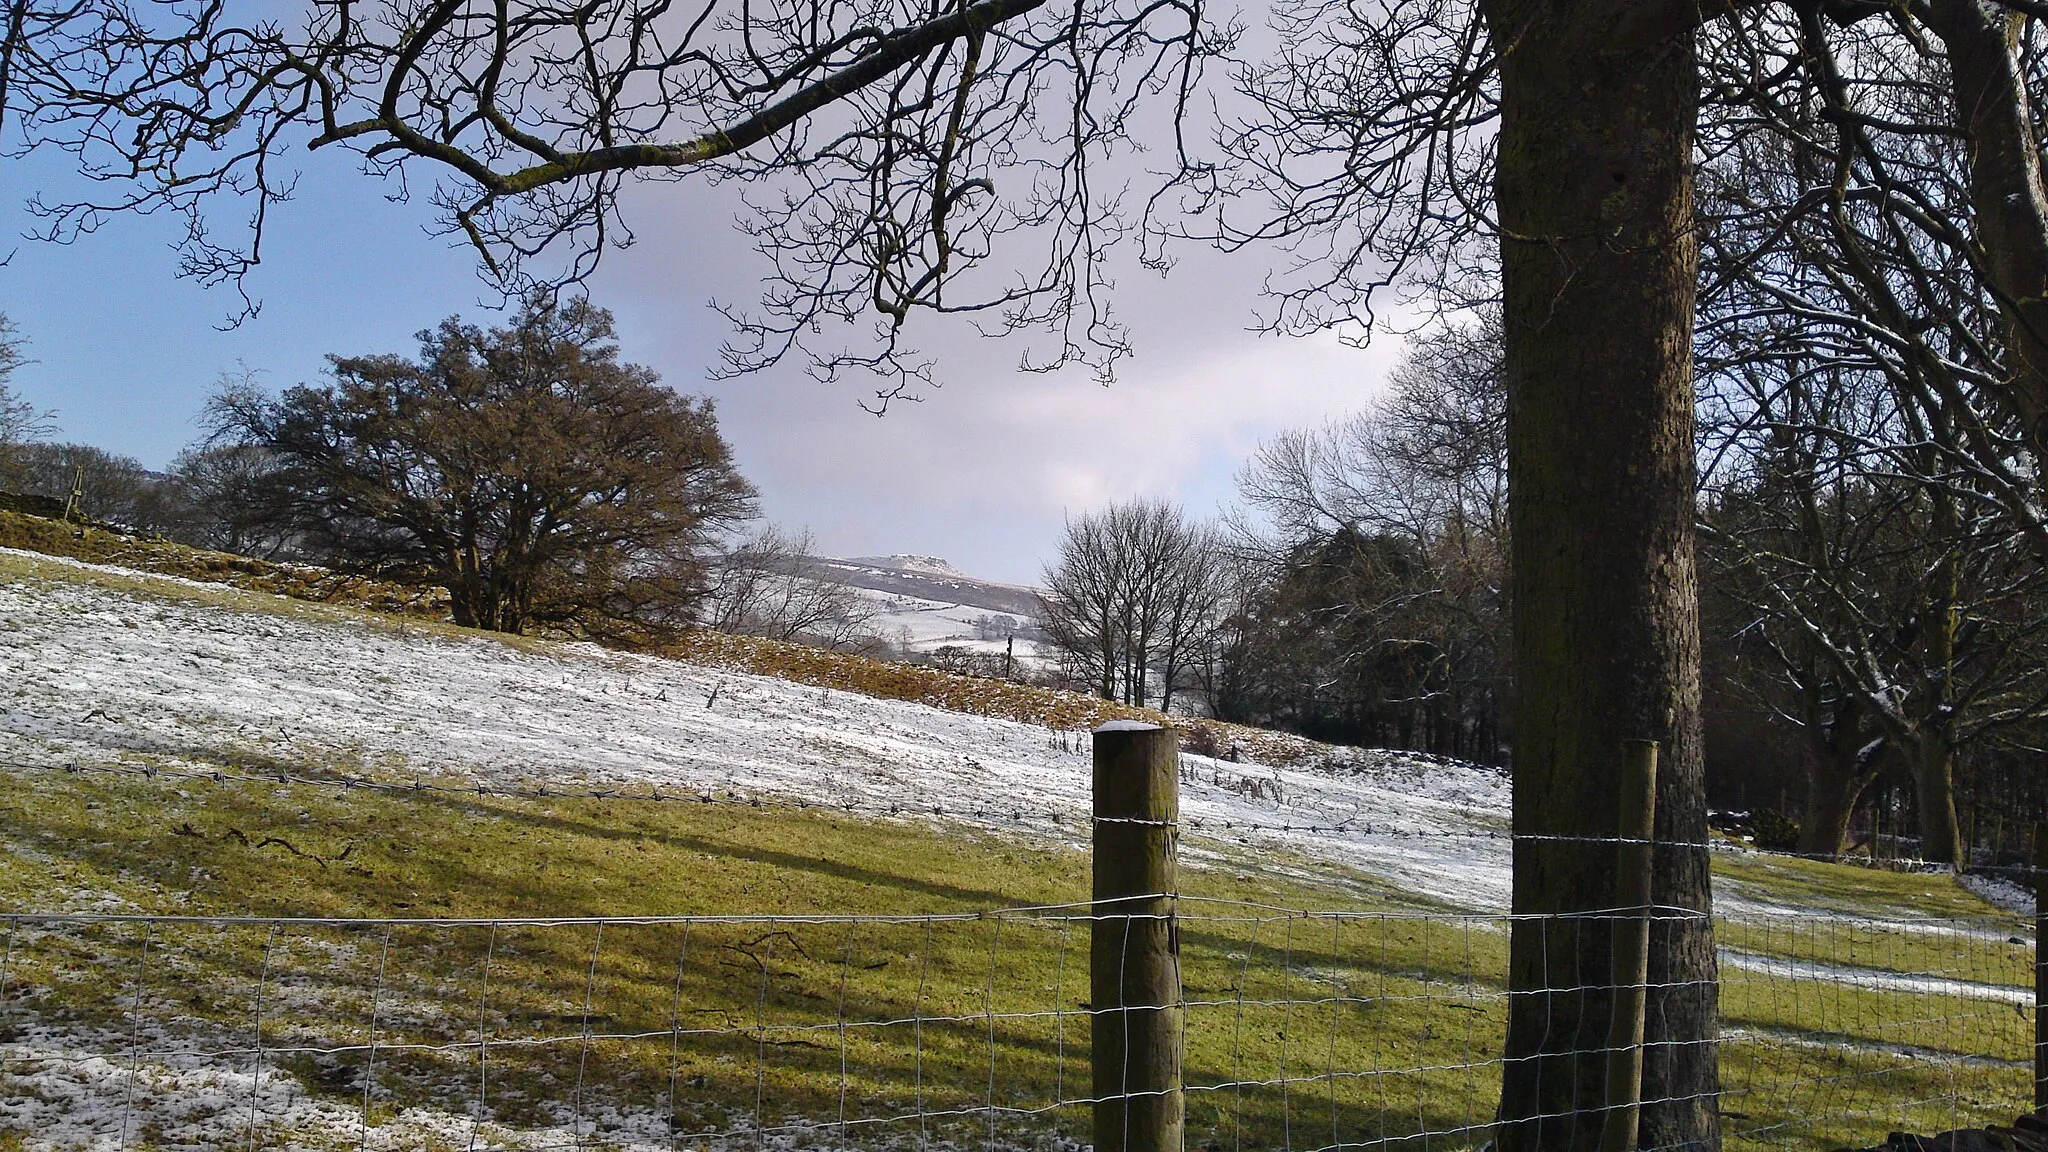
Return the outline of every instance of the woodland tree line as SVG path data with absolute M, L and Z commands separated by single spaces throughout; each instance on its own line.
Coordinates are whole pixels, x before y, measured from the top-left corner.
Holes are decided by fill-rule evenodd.
M 1924 414 L 1904 404 L 1882 376 L 1779 332 L 1774 347 L 1718 346 L 1702 379 L 1700 526 L 1709 785 L 1718 806 L 1758 811 L 1761 837 L 1779 847 L 1829 855 L 1853 849 L 1957 860 L 2023 851 L 2029 831 L 2012 813 L 2040 810 L 2048 721 L 2048 592 L 2037 557 L 1999 508 L 1942 465 Z M 1376 407 L 1326 427 L 1288 432 L 1265 443 L 1239 474 L 1241 508 L 1205 523 L 1164 502 L 1133 502 L 1074 519 L 1046 576 L 1046 618 L 1069 684 L 1111 698 L 1293 730 L 1340 743 L 1407 748 L 1497 764 L 1511 757 L 1506 416 L 1498 321 L 1487 314 L 1414 343 Z M 1732 323 L 1710 331 L 1757 338 Z

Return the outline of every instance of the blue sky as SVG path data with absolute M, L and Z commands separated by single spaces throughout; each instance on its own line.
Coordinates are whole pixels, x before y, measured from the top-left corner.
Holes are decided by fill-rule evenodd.
M 757 292 L 758 265 L 733 227 L 733 201 L 694 185 L 658 184 L 635 190 L 625 208 L 641 242 L 607 257 L 591 295 L 617 315 L 626 358 L 655 367 L 672 388 L 717 397 L 722 427 L 772 520 L 813 529 L 824 550 L 839 555 L 910 553 L 943 556 L 971 574 L 1031 582 L 1054 549 L 1064 517 L 1132 496 L 1172 497 L 1203 514 L 1230 498 L 1232 474 L 1260 438 L 1356 410 L 1380 389 L 1399 344 L 1389 338 L 1362 352 L 1327 338 L 1280 340 L 1247 332 L 1264 269 L 1249 259 L 1193 252 L 1169 278 L 1133 269 L 1119 286 L 1115 306 L 1134 332 L 1138 352 L 1107 389 L 1080 373 L 1040 376 L 1016 372 L 1019 347 L 939 322 L 919 334 L 919 345 L 939 356 L 946 387 L 877 419 L 859 407 L 860 385 L 822 386 L 793 371 L 713 383 L 704 374 L 726 330 L 708 300 L 745 300 Z M 257 318 L 221 331 L 240 306 L 236 294 L 177 279 L 172 245 L 182 225 L 169 218 L 118 217 L 70 246 L 20 239 L 0 277 L 0 310 L 16 321 L 36 362 L 16 373 L 16 390 L 57 413 L 62 435 L 161 465 L 198 433 L 192 420 L 219 376 L 246 364 L 270 388 L 319 378 L 326 353 L 412 352 L 414 333 L 453 313 L 491 322 L 471 252 L 427 232 L 433 218 L 424 203 L 391 203 L 388 186 L 335 157 L 301 157 L 300 193 L 274 215 L 263 264 L 248 283 L 263 307 Z M 58 155 L 0 166 L 0 231 L 19 237 L 37 225 L 21 206 L 31 194 L 75 187 Z

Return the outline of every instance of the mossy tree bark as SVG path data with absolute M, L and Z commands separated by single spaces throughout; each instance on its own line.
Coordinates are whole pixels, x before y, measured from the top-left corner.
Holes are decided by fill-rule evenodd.
M 1600 1141 L 1610 962 L 1607 921 L 1549 917 L 1613 906 L 1617 781 L 1628 739 L 1662 743 L 1656 805 L 1657 839 L 1700 844 L 1705 834 L 1694 535 L 1692 328 L 1697 260 L 1690 165 L 1699 83 L 1690 36 L 1681 23 L 1646 36 L 1642 1 L 1484 0 L 1501 66 L 1501 121 L 1496 192 L 1502 241 L 1512 527 L 1515 668 L 1514 830 L 1518 836 L 1611 838 L 1606 842 L 1518 839 L 1512 909 L 1518 913 L 1511 941 L 1509 1027 L 1498 1143 L 1505 1152 L 1592 1150 Z M 1703 917 L 1659 920 L 1652 938 L 1640 1146 L 1716 1148 L 1715 969 L 1710 926 Z M 1704 852 L 1658 847 L 1651 877 L 1655 904 L 1707 911 L 1709 895 Z

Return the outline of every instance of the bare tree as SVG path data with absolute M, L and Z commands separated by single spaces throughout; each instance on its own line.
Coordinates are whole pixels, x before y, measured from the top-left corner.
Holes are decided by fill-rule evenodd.
M 1105 520 L 1097 515 L 1068 519 L 1056 562 L 1046 569 L 1039 613 L 1051 641 L 1059 653 L 1068 679 L 1088 686 L 1103 700 L 1118 700 L 1123 694 L 1119 675 L 1123 667 L 1120 610 L 1126 577 L 1125 562 Z
M 1498 316 L 1489 312 L 1470 322 L 1450 325 L 1413 341 L 1393 372 L 1385 400 L 1355 416 L 1319 428 L 1285 432 L 1263 443 L 1239 476 L 1240 494 L 1291 541 L 1346 525 L 1392 532 L 1418 541 L 1450 527 L 1504 550 L 1508 522 L 1506 392 L 1501 373 L 1502 349 Z
M 262 446 L 246 444 L 203 444 L 183 449 L 172 461 L 168 476 L 164 534 L 193 546 L 270 559 L 291 554 L 296 536 L 289 526 L 276 523 L 267 510 L 279 461 Z
M 1238 677 L 1238 718 L 1290 724 L 1332 739 L 1375 742 L 1491 760 L 1498 755 L 1507 678 L 1505 647 L 1507 539 L 1505 408 L 1498 323 L 1486 316 L 1416 341 L 1394 374 L 1389 398 L 1367 412 L 1322 428 L 1284 433 L 1263 444 L 1238 478 L 1242 498 L 1270 522 L 1280 539 L 1260 546 L 1274 558 L 1275 571 L 1245 608 L 1261 622 L 1237 653 L 1250 666 Z
M 1736 443 L 1766 441 L 1777 459 L 1805 458 L 1834 479 L 1806 504 L 1839 509 L 1841 483 L 1890 494 L 1927 514 L 1915 531 L 1949 551 L 1925 557 L 1927 583 L 1887 603 L 1866 586 L 1838 613 L 1781 603 L 1778 612 L 1827 638 L 1813 653 L 1776 646 L 1778 673 L 1818 678 L 1801 696 L 1810 701 L 1862 694 L 1858 704 L 1786 709 L 1832 727 L 1848 716 L 1878 727 L 1912 772 L 1926 855 L 1961 863 L 1965 837 L 1955 812 L 1957 758 L 1964 732 L 1981 742 L 1989 733 L 1963 721 L 1963 700 L 1992 691 L 1982 659 L 1968 660 L 1956 648 L 1975 595 L 2015 596 L 2009 571 L 1976 588 L 1983 548 L 2024 537 L 2037 558 L 2048 553 L 2037 416 L 2039 373 L 2031 367 L 2024 305 L 2005 296 L 2029 251 L 2021 218 L 2040 206 L 1983 203 L 2011 149 L 2034 149 L 2030 89 L 2044 80 L 2037 35 L 2011 16 L 1934 3 L 1900 10 L 1857 9 L 1846 23 L 1764 8 L 1718 30 L 1711 81 L 1726 97 L 1708 118 L 1703 178 L 1707 271 L 1701 344 L 1721 450 L 1741 459 Z M 1754 572 L 1781 571 L 1762 587 L 1783 591 L 1783 564 L 1796 555 L 1808 588 L 1838 588 L 1839 542 L 1820 515 L 1808 513 L 1807 540 L 1760 550 L 1732 536 L 1723 542 Z M 1848 734 L 1822 742 L 1811 764 L 1837 784 L 1812 796 L 1808 823 L 1827 830 L 1840 824 L 1842 794 L 1873 768 L 1839 769 Z M 2013 39 L 1994 51 L 1981 32 L 2002 22 Z M 1869 647 L 1869 619 L 1887 611 L 1896 618 Z M 1881 693 L 1868 691 L 1877 668 L 1901 678 Z M 1839 412 L 1842 396 L 1859 396 L 1864 415 Z M 1917 673 L 1900 670 L 1909 638 Z M 1854 652 L 1861 662 L 1843 669 L 1832 655 Z M 1988 645 L 2001 630 L 1967 632 Z
M 1223 550 L 1214 526 L 1196 523 L 1185 528 L 1182 550 L 1167 563 L 1159 574 L 1152 609 L 1159 621 L 1151 643 L 1151 665 L 1160 680 L 1159 709 L 1170 713 L 1176 694 L 1189 687 L 1190 676 L 1211 643 L 1211 637 L 1218 626 L 1217 613 L 1224 594 L 1225 567 Z
M 1246 189 L 1268 193 L 1264 209 L 1245 196 L 1225 239 L 1284 238 L 1302 255 L 1277 322 L 1298 328 L 1369 319 L 1378 287 L 1406 282 L 1461 303 L 1488 294 L 1488 273 L 1498 268 L 1506 382 L 1512 552 L 1516 868 L 1507 1055 L 1497 1144 L 1502 1150 L 1591 1148 L 1599 1133 L 1578 1118 L 1603 1107 L 1604 1066 L 1555 1020 L 1606 1018 L 1606 942 L 1551 931 L 1545 918 L 1611 904 L 1611 858 L 1596 844 L 1617 826 L 1616 787 L 1626 740 L 1660 741 L 1653 901 L 1700 914 L 1659 919 L 1653 953 L 1640 1139 L 1645 1146 L 1715 1146 L 1715 1001 L 1700 720 L 1691 357 L 1697 252 L 1693 223 L 1693 144 L 1702 91 L 1694 33 L 1727 10 L 1680 0 L 1621 0 L 1560 6 L 1536 0 L 1401 0 L 1371 7 L 1305 0 L 1283 6 L 1281 60 L 1247 83 L 1262 107 L 1234 138 L 1240 184 L 1216 179 L 1217 200 Z
M 1739 462 L 1725 449 L 1711 481 L 1707 517 L 1716 595 L 1737 605 L 1738 644 L 1753 655 L 1753 694 L 1804 737 L 1809 756 L 1804 848 L 1830 854 L 1840 850 L 1854 804 L 1890 756 L 1913 780 L 1922 854 L 1928 859 L 1965 864 L 1967 846 L 1955 803 L 1960 759 L 2002 729 L 2040 719 L 2048 694 L 2041 672 L 2042 608 L 2048 577 L 1994 499 L 1974 498 L 1934 464 L 1957 450 L 1953 425 L 1926 427 L 1878 373 L 1853 371 L 1831 356 L 1751 364 L 1741 420 L 1722 434 L 1747 450 Z
M 560 252 L 533 273 L 550 283 L 583 277 L 606 244 L 631 238 L 618 207 L 631 178 L 776 179 L 775 191 L 756 200 L 749 230 L 771 269 L 760 309 L 732 309 L 742 333 L 725 354 L 733 371 L 779 361 L 821 326 L 832 335 L 803 356 L 823 376 L 854 366 L 885 373 L 882 400 L 929 370 L 898 338 L 913 312 L 983 314 L 991 325 L 1047 332 L 1043 364 L 1114 359 L 1125 341 L 1100 300 L 1102 249 L 1117 232 L 1117 196 L 1093 168 L 1124 146 L 1147 98 L 1184 103 L 1227 31 L 1208 28 L 1199 0 L 1116 0 L 1056 11 L 1041 0 L 811 0 L 768 8 L 729 0 L 605 0 L 596 6 L 539 0 L 480 6 L 457 0 L 409 0 L 375 12 L 344 0 L 309 0 L 298 14 L 275 18 L 204 0 L 177 0 L 140 17 L 119 0 L 15 1 L 4 95 L 29 146 L 71 150 L 105 195 L 41 205 L 51 237 L 71 237 L 120 210 L 174 210 L 192 222 L 182 252 L 188 273 L 210 280 L 237 280 L 259 257 L 265 224 L 296 178 L 283 159 L 290 148 L 354 150 L 369 170 L 429 191 L 449 230 L 474 244 L 495 276 L 516 288 L 538 254 Z M 1029 239 L 1044 253 L 1035 273 L 971 276 L 995 252 L 1015 260 Z M 250 212 L 244 237 L 208 228 L 207 205 L 225 194 Z
M 1053 644 L 1071 663 L 1077 679 L 1092 686 L 1100 697 L 1142 706 L 1152 702 L 1156 676 L 1158 706 L 1166 710 L 1206 644 L 1221 591 L 1220 549 L 1212 526 L 1190 522 L 1178 506 L 1163 501 L 1134 501 L 1069 520 L 1058 560 L 1046 570 L 1041 614 Z
M 0 313 L 0 482 L 16 483 L 12 474 L 15 453 L 22 444 L 46 437 L 54 430 L 54 413 L 36 407 L 16 394 L 11 388 L 11 378 L 19 368 L 29 363 L 25 353 L 26 340 L 19 332 L 17 325 Z
M 1801 88 L 1823 113 L 1810 137 L 1833 152 L 1772 202 L 1841 218 L 1889 217 L 1894 247 L 1931 238 L 1980 273 L 2016 355 L 1954 359 L 1988 389 L 1981 423 L 1949 398 L 1961 440 L 1991 446 L 1971 466 L 2016 472 L 2038 461 L 2045 355 L 2032 351 L 2048 324 L 2048 195 L 2043 195 L 2033 70 L 2041 58 L 2033 4 L 1940 0 L 1909 4 L 1703 5 L 1663 0 L 1558 6 L 1527 0 L 1417 1 L 1365 7 L 1301 0 L 1284 15 L 1281 65 L 1246 78 L 1262 109 L 1234 138 L 1239 179 L 1207 178 L 1227 240 L 1285 239 L 1303 253 L 1274 323 L 1299 329 L 1368 318 L 1375 289 L 1407 279 L 1456 302 L 1487 293 L 1491 240 L 1497 240 L 1508 383 L 1515 550 L 1516 830 L 1548 837 L 1595 836 L 1607 827 L 1619 743 L 1631 735 L 1661 738 L 1658 839 L 1683 845 L 1704 839 L 1692 529 L 1691 327 L 1696 279 L 1695 159 L 1733 158 L 1718 124 L 1738 125 Z M 1660 927 L 1654 963 L 1642 1141 L 1650 1145 L 1712 1146 L 1712 950 L 1704 917 Z M 1574 1147 L 1593 1138 L 1583 1126 L 1555 1132 L 1546 1117 L 1575 1117 L 1598 1103 L 1602 1071 L 1560 1049 L 1551 1019 L 1604 1012 L 1599 994 L 1513 998 L 1500 1147 Z M 1518 846 L 1517 912 L 1565 911 L 1603 891 L 1598 855 L 1549 839 Z M 1533 919 L 1512 946 L 1511 987 L 1597 983 L 1601 948 L 1545 945 Z M 1706 910 L 1705 856 L 1677 847 L 1658 853 L 1654 900 L 1663 905 Z M 1970 140 L 1962 205 L 1921 196 L 1924 143 L 1950 135 Z M 1970 343 L 1968 309 L 1953 323 L 1895 323 L 1849 313 L 1861 337 L 1914 356 L 1919 331 Z M 1877 98 L 1922 60 L 1938 101 L 1913 107 Z M 1269 194 L 1264 215 L 1241 195 L 1234 226 L 1222 201 L 1245 189 Z M 1787 265 L 1762 256 L 1745 265 L 1767 282 Z
M 864 649 L 877 643 L 870 626 L 877 613 L 875 605 L 847 585 L 831 580 L 816 555 L 816 543 L 808 529 L 792 534 L 771 523 L 715 556 L 709 563 L 709 587 L 701 622 L 721 632 L 811 643 L 834 649 Z

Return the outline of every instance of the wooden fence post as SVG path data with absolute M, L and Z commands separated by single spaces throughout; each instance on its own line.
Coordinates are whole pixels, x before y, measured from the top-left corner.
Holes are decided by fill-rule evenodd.
M 1611 1012 L 1606 1055 L 1605 1108 L 1600 1146 L 1601 1152 L 1632 1152 L 1637 1146 L 1648 966 L 1656 767 L 1659 747 L 1657 741 L 1637 740 L 1625 742 L 1619 791 L 1620 808 L 1615 909 L 1611 929 Z
M 1095 1152 L 1182 1152 L 1184 1122 L 1182 998 L 1175 913 L 1179 735 L 1171 729 L 1132 721 L 1112 721 L 1093 732 L 1093 916 L 1091 931 L 1092 1088 Z
M 2048 940 L 2048 820 L 2035 825 L 2033 851 L 2033 888 L 2036 908 L 2035 925 L 2035 997 L 2034 1100 L 2036 1113 L 2048 1113 L 2048 1009 L 2048 974 L 2048 955 L 2044 955 L 2044 940 Z

